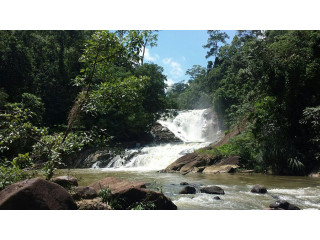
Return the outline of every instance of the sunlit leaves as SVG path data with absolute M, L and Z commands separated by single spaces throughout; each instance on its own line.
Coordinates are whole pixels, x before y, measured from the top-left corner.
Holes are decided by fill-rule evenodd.
M 136 77 L 132 76 L 121 80 L 123 79 L 119 79 L 109 82 L 105 82 L 100 85 L 96 90 L 92 90 L 90 94 L 89 98 L 87 102 L 83 107 L 83 111 L 93 114 L 100 113 L 104 113 L 108 112 L 110 108 L 115 108 L 121 111 L 125 111 L 133 107 L 142 103 L 143 97 L 142 92 L 149 78 L 143 77 Z

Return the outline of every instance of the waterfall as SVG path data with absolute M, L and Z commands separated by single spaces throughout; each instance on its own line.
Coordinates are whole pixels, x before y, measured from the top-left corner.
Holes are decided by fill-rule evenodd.
M 151 171 L 164 169 L 180 157 L 197 149 L 204 147 L 213 142 L 218 140 L 221 132 L 218 127 L 217 118 L 214 112 L 208 109 L 202 109 L 200 110 L 191 110 L 179 111 L 175 117 L 161 118 L 158 123 L 170 130 L 176 137 L 180 138 L 183 142 L 180 143 L 154 144 L 139 149 L 127 149 L 123 156 L 117 156 L 111 160 L 107 167 L 102 170 L 110 170 L 115 171 L 119 170 L 124 171 Z M 92 166 L 97 168 L 97 165 Z
M 218 126 L 216 115 L 208 109 L 202 109 L 200 110 L 190 110 L 180 111 L 176 117 L 164 120 L 165 119 L 161 119 L 157 122 L 166 127 L 184 142 L 211 142 L 217 139 L 220 133 Z

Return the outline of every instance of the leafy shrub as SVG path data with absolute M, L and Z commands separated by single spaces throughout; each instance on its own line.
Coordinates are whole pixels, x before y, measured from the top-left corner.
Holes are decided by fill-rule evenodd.
M 32 120 L 36 117 L 36 114 L 29 109 L 25 109 L 18 105 L 20 104 L 7 104 L 4 112 L 0 114 L 0 153 L 2 157 L 11 160 L 19 154 L 24 154 L 32 150 L 32 146 L 38 139 L 47 134 L 47 128 L 40 128 L 32 124 Z
M 30 177 L 30 175 L 26 172 L 19 168 L 20 167 L 16 165 L 16 162 L 10 163 L 12 162 L 6 162 L 1 165 L 0 166 L 0 190 L 4 189 L 5 187 L 10 185 L 16 182 L 21 181 Z
M 140 201 L 142 202 L 137 202 L 130 206 L 129 209 L 134 210 L 154 210 L 156 207 L 155 203 L 152 201 L 145 199 L 147 200 Z
M 13 159 L 12 163 L 14 166 L 18 166 L 21 169 L 27 168 L 32 166 L 33 165 L 33 161 L 31 157 L 30 158 L 29 153 L 24 153 L 26 154 L 18 154 L 18 156 Z
M 121 204 L 121 200 L 114 196 L 111 191 L 109 187 L 104 188 L 106 189 L 100 189 L 98 196 L 102 199 L 102 202 L 104 202 L 108 204 L 112 209 L 116 209 L 119 210 L 123 209 L 122 205 Z

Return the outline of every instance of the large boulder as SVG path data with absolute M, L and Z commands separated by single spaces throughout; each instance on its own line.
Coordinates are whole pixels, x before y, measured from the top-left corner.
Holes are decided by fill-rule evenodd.
M 192 153 L 190 153 L 185 155 L 181 157 L 171 164 L 165 169 L 160 172 L 178 172 L 185 173 L 193 171 L 195 169 L 197 169 L 196 173 L 197 172 L 199 171 L 199 167 L 206 166 L 210 165 L 217 161 L 216 157 L 207 155 L 203 156 L 196 152 Z
M 77 206 L 73 200 L 70 194 L 62 186 L 40 178 L 32 178 L 34 179 L 25 180 L 11 185 L 6 188 L 0 192 L 0 209 L 11 210 L 73 210 L 77 209 Z
M 60 185 L 61 186 L 67 189 L 69 189 L 73 186 L 78 186 L 78 183 L 77 178 L 69 176 L 59 176 L 54 178 L 53 177 L 52 182 L 53 182 Z
M 262 194 L 268 193 L 267 192 L 266 186 L 265 188 L 263 185 L 258 185 L 260 184 L 256 185 L 251 189 L 252 194 L 253 193 L 257 193 Z
M 238 156 L 233 156 L 228 158 L 220 160 L 220 161 L 210 166 L 204 168 L 203 173 L 208 174 L 227 173 L 234 173 L 235 171 L 235 169 L 239 168 L 240 157 Z
M 88 186 L 94 188 L 98 193 L 102 189 L 109 188 L 114 199 L 116 199 L 123 209 L 127 209 L 137 203 L 144 203 L 148 202 L 154 204 L 156 210 L 175 210 L 177 209 L 176 205 L 172 203 L 173 202 L 162 193 L 157 192 L 146 189 L 145 183 L 139 182 L 131 182 L 113 177 L 108 177 L 98 181 Z
M 181 194 L 195 194 L 196 193 L 196 189 L 194 187 L 190 186 L 186 186 L 178 193 Z
M 225 194 L 223 189 L 217 186 L 210 186 L 206 187 L 202 187 L 200 190 L 201 193 L 214 194 L 218 194 L 223 195 Z
M 91 185 L 88 186 L 91 187 L 96 190 L 99 194 L 99 191 L 108 187 L 111 191 L 115 193 L 117 192 L 131 188 L 146 188 L 146 184 L 144 182 L 130 181 L 130 182 L 125 180 L 114 177 L 107 177 L 91 184 Z
M 273 203 L 268 206 L 272 209 L 276 209 L 279 210 L 277 209 L 290 210 L 300 210 L 300 208 L 284 200 L 279 200 L 274 203 Z
M 177 142 L 181 142 L 181 139 L 177 138 L 168 128 L 163 126 L 159 123 L 156 122 L 155 124 L 150 131 L 153 137 L 153 141 L 157 143 L 166 143 Z
M 234 156 L 221 160 L 216 156 L 203 153 L 195 152 L 184 155 L 171 164 L 165 169 L 159 172 L 179 172 L 183 174 L 191 172 L 201 172 L 206 174 L 227 173 L 234 173 L 235 169 L 239 168 L 240 160 L 241 160 L 239 156 Z M 203 150 L 210 150 L 212 147 L 208 147 Z
M 98 197 L 98 195 L 95 189 L 91 187 L 77 187 L 73 189 L 73 192 L 72 196 L 74 200 L 87 199 L 92 199 Z

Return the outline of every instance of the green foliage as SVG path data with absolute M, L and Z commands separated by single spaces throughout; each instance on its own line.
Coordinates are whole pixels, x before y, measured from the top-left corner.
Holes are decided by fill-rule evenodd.
M 32 122 L 36 122 L 37 116 L 34 112 L 27 108 L 23 108 L 23 104 L 19 103 L 10 104 L 8 103 L 4 112 L 0 114 L 0 152 L 2 156 L 11 160 L 20 153 L 24 154 L 31 151 L 31 147 L 38 139 L 47 134 L 47 129 L 35 126 Z
M 91 144 L 97 143 L 96 144 L 97 147 L 99 145 L 98 141 L 103 139 L 93 131 L 88 132 L 82 132 L 70 133 L 66 138 L 64 142 L 63 140 L 64 133 L 56 133 L 52 135 L 46 135 L 41 138 L 33 147 L 32 153 L 36 161 L 45 163 L 44 166 L 44 173 L 47 179 L 51 179 L 57 169 L 58 168 L 71 163 L 67 161 L 76 157 L 83 149 Z M 100 143 L 104 145 L 108 144 L 108 139 Z
M 2 89 L 0 89 L 0 110 L 1 108 L 2 110 L 7 102 L 8 97 L 9 95 Z
M 24 169 L 32 166 L 33 165 L 33 161 L 31 157 L 30 158 L 29 153 L 24 153 L 26 154 L 18 154 L 18 156 L 13 159 L 12 164 L 14 166 L 16 166 L 20 168 L 20 169 Z
M 225 33 L 218 30 L 208 30 L 209 37 L 208 40 L 207 44 L 203 46 L 205 48 L 209 48 L 209 50 L 207 53 L 206 58 L 208 58 L 212 56 L 216 56 L 218 54 L 219 50 L 219 43 L 222 43 L 226 44 L 226 39 L 230 37 Z
M 171 107 L 176 107 L 180 109 L 198 109 L 207 108 L 211 106 L 210 87 L 207 76 L 206 69 L 198 65 L 194 65 L 192 68 L 187 70 L 186 75 L 189 75 L 190 77 L 188 84 L 182 83 L 184 82 L 177 83 L 172 86 L 168 89 L 168 101 Z
M 118 210 L 122 210 L 123 208 L 120 203 L 121 203 L 121 200 L 117 197 L 113 195 L 109 187 L 104 188 L 106 189 L 100 189 L 98 196 L 101 198 L 102 202 L 104 202 L 108 204 L 112 209 Z
M 218 160 L 223 158 L 227 158 L 233 156 L 240 156 L 241 158 L 240 167 L 247 169 L 253 169 L 257 172 L 261 172 L 267 170 L 267 166 L 262 162 L 260 154 L 258 145 L 250 129 L 230 139 L 229 143 L 219 146 L 220 147 L 215 147 L 209 150 L 197 150 L 201 154 L 207 154 L 214 157 Z
M 163 73 L 163 68 L 155 64 L 144 64 L 135 69 L 134 73 L 136 77 L 147 77 L 148 81 L 146 81 L 145 85 L 142 91 L 143 96 L 144 96 L 142 104 L 146 112 L 155 114 L 165 110 L 165 85 L 166 77 Z
M 138 202 L 129 207 L 129 209 L 134 210 L 154 210 L 156 207 L 155 203 L 152 201 L 148 200 L 148 195 L 147 198 L 144 200 L 140 202 Z
M 311 158 L 315 158 L 317 163 L 319 164 L 320 158 L 320 110 L 320 106 L 319 106 L 311 108 L 307 108 L 303 110 L 303 116 L 301 120 L 300 119 L 300 124 L 305 127 L 305 133 L 308 137 L 309 141 L 308 140 L 309 146 L 309 155 Z
M 16 182 L 21 181 L 25 179 L 29 178 L 29 174 L 22 170 L 19 166 L 17 162 L 17 161 L 13 162 L 5 162 L 0 164 L 0 191 L 6 187 Z
M 42 118 L 44 114 L 45 110 L 44 105 L 41 100 L 41 98 L 29 93 L 23 93 L 22 95 L 21 108 L 26 109 L 28 109 L 36 115 L 36 119 L 33 120 L 33 123 L 39 125 L 43 124 L 42 123 Z
M 0 85 L 6 92 L 9 96 L 8 100 L 11 102 L 20 102 L 22 93 L 31 93 L 41 98 L 44 104 L 45 110 L 43 118 L 45 126 L 66 123 L 66 117 L 69 110 L 78 91 L 71 83 L 70 79 L 74 78 L 79 72 L 81 65 L 78 60 L 82 53 L 84 40 L 94 31 L 0 31 Z
M 319 147 L 312 143 L 311 139 L 318 139 L 312 131 L 312 122 L 307 120 L 308 111 L 304 110 L 320 105 L 320 84 L 318 80 L 320 75 L 320 46 L 319 48 L 320 31 L 241 31 L 234 38 L 231 44 L 220 47 L 216 44 L 212 48 L 216 56 L 213 66 L 209 68 L 208 79 L 212 87 L 213 105 L 218 114 L 220 121 L 224 121 L 225 127 L 230 128 L 244 119 L 249 120 L 252 124 L 250 131 L 254 136 L 249 142 L 253 143 L 254 153 L 249 158 L 263 168 L 267 166 L 271 167 L 274 173 L 285 174 L 305 174 L 309 172 L 319 164 L 316 159 Z

